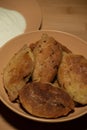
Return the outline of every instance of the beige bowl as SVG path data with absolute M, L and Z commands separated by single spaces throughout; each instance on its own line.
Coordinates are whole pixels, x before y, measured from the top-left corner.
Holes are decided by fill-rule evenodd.
M 82 40 L 77 37 L 70 34 L 58 31 L 36 31 L 34 32 L 23 34 L 11 40 L 0 49 L 0 60 L 1 58 L 0 65 L 0 98 L 3 103 L 12 110 L 18 114 L 29 119 L 36 120 L 36 121 L 49 122 L 62 122 L 74 119 L 79 117 L 87 113 L 87 105 L 82 107 L 75 108 L 75 110 L 74 112 L 69 114 L 68 116 L 64 117 L 62 117 L 54 119 L 50 119 L 40 118 L 33 116 L 32 115 L 27 113 L 22 109 L 18 103 L 11 103 L 6 92 L 4 88 L 3 79 L 3 70 L 6 65 L 9 61 L 12 56 L 25 44 L 29 44 L 28 45 L 34 42 L 35 42 L 40 39 L 40 38 L 43 33 L 47 33 L 48 35 L 53 36 L 53 37 L 64 45 L 68 47 L 68 48 L 72 50 L 72 52 L 76 54 L 80 54 L 86 57 L 87 59 L 87 46 L 86 42 Z

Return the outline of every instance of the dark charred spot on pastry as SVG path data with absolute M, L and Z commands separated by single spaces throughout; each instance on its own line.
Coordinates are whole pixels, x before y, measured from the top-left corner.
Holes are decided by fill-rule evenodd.
M 41 48 L 41 45 L 39 43 L 38 47 Z
M 54 55 L 55 53 L 53 49 L 51 54 Z
M 58 69 L 58 65 L 56 65 L 52 68 L 57 69 Z
M 28 54 L 29 52 L 28 51 L 24 54 Z
M 45 43 L 46 43 L 46 40 L 42 41 Z
M 42 48 L 40 51 L 39 49 L 39 53 L 42 53 L 43 52 Z
M 24 76 L 23 79 L 27 84 L 30 78 L 30 74 L 32 73 L 29 73 L 29 75 Z
M 30 47 L 31 51 L 34 51 L 35 47 L 36 49 L 37 44 L 36 43 L 38 42 L 30 44 L 29 49 Z
M 53 60 L 50 62 L 55 63 L 55 61 Z

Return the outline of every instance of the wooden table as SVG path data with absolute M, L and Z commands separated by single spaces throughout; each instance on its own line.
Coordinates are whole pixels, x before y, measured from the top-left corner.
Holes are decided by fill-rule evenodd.
M 43 18 L 43 22 L 42 29 L 51 29 L 63 31 L 68 32 L 72 34 L 74 34 L 87 41 L 87 0 L 38 0 L 39 3 L 42 11 Z
M 58 30 L 68 32 L 72 34 L 74 34 L 87 41 L 87 0 L 36 0 L 38 1 L 41 8 L 42 13 L 43 17 L 42 25 L 41 29 L 45 29 Z M 51 123 L 43 123 L 37 122 L 22 118 L 22 117 L 16 114 L 10 110 L 0 102 L 0 110 L 2 114 L 1 117 L 2 117 L 0 120 L 0 130 L 35 130 L 42 130 L 46 129 L 52 130 L 50 129 L 57 130 L 87 130 L 87 115 L 85 115 L 77 119 L 68 122 L 49 124 Z M 6 124 L 6 127 L 4 126 L 4 129 L 3 129 L 3 125 L 5 125 Z

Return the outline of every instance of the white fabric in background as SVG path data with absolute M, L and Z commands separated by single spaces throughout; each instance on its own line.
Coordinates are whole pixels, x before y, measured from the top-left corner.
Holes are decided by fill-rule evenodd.
M 0 8 L 0 47 L 3 45 L 9 40 L 18 35 L 23 33 L 25 31 L 26 25 L 26 21 L 24 17 L 18 12 L 16 11 L 3 8 Z

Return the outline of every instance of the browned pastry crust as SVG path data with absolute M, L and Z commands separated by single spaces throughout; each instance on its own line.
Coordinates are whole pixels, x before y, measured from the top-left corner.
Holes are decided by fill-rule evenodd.
M 68 48 L 62 44 L 57 41 L 55 41 L 59 43 L 57 44 L 60 44 L 62 51 L 68 53 L 72 53 L 72 51 Z M 29 46 L 29 47 L 32 51 L 32 53 L 37 46 L 38 44 L 38 40 L 36 43 L 31 43 Z
M 60 65 L 58 72 L 58 80 L 62 88 L 67 91 L 70 96 L 71 96 L 73 100 L 79 103 L 83 104 L 87 104 L 87 58 L 86 60 L 83 56 L 79 55 L 70 54 L 70 53 L 68 54 L 64 53 L 63 58 Z
M 62 47 L 63 52 L 70 53 L 72 53 L 72 51 L 65 46 L 61 44 L 61 49 Z
M 57 70 L 61 60 L 62 56 L 62 49 L 59 43 L 53 38 L 48 36 L 49 35 L 43 34 L 41 39 L 36 43 L 36 46 L 33 51 L 35 58 L 35 66 L 34 71 L 32 77 L 33 81 L 49 82 L 51 82 L 54 78 L 57 73 Z
M 31 82 L 33 83 L 29 83 L 24 87 L 22 88 L 19 94 L 19 98 L 21 103 L 26 110 L 33 115 L 40 117 L 50 118 L 54 118 L 66 115 L 72 110 L 74 109 L 74 103 L 73 101 L 68 94 L 59 88 L 55 87 L 54 88 L 51 84 L 38 82 Z
M 7 92 L 9 96 L 9 98 L 12 102 L 13 101 L 17 98 L 18 94 L 18 92 L 25 84 L 29 78 L 33 70 L 34 62 L 33 55 L 29 48 L 26 46 L 25 46 L 15 54 L 9 62 L 5 69 L 4 70 L 4 74 L 3 72 L 4 78 L 4 85 Z

